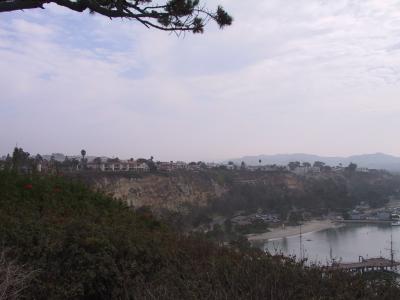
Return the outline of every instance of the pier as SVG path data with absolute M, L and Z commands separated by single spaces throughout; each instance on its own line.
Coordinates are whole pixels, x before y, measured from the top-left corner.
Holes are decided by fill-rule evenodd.
M 396 267 L 400 265 L 400 263 L 393 260 L 380 257 L 376 258 L 364 259 L 361 255 L 359 258 L 359 262 L 349 263 L 335 263 L 330 266 L 329 269 L 337 270 L 341 270 L 357 272 L 362 272 L 380 270 L 391 270 Z
M 382 220 L 370 219 L 366 219 L 364 220 L 336 220 L 334 221 L 338 223 L 349 224 L 386 224 L 392 224 L 393 221 L 391 220 Z

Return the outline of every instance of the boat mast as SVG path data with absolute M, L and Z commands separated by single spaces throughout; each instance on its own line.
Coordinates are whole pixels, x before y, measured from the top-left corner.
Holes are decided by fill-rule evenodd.
M 393 268 L 394 262 L 394 257 L 393 242 L 393 232 L 392 234 L 393 229 L 391 226 L 391 233 L 390 248 L 391 265 L 392 269 Z
M 304 259 L 303 258 L 303 254 L 302 243 L 302 232 L 301 225 L 302 225 L 300 222 L 299 227 L 300 234 L 299 237 L 299 241 L 300 245 L 299 246 L 300 250 L 299 248 L 300 252 L 300 260 Z

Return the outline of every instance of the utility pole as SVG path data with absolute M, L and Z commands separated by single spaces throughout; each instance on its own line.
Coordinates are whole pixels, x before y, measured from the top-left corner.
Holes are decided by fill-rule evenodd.
M 300 234 L 299 237 L 299 243 L 300 243 L 299 247 L 300 249 L 299 248 L 300 252 L 300 260 L 303 260 L 303 256 L 302 241 L 302 227 L 301 229 L 302 224 L 300 222 L 299 227 Z

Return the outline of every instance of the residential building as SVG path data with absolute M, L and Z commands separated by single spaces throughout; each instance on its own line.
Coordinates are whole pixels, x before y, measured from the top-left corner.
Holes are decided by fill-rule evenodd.
M 161 171 L 164 171 L 169 172 L 179 170 L 184 170 L 189 169 L 189 166 L 186 162 L 180 161 L 175 162 L 171 161 L 169 162 L 157 162 L 157 169 Z M 191 169 L 193 167 L 191 166 L 190 166 Z
M 87 168 L 93 170 L 95 170 L 107 172 L 129 172 L 127 171 L 134 172 L 147 172 L 149 171 L 149 167 L 145 162 L 139 163 L 133 160 L 124 161 L 118 160 L 119 161 L 110 160 L 108 160 L 110 161 L 98 163 L 100 162 L 92 162 L 87 164 Z

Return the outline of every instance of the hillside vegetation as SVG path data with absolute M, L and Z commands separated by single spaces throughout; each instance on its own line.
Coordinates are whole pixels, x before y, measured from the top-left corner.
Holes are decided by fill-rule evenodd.
M 275 211 L 285 215 L 293 208 L 306 210 L 314 214 L 319 215 L 332 211 L 340 211 L 349 209 L 363 201 L 373 207 L 380 207 L 387 203 L 390 196 L 397 196 L 400 188 L 400 177 L 383 171 L 371 173 L 337 173 L 333 172 L 308 176 L 298 176 L 288 173 L 265 174 L 256 172 L 242 175 L 246 180 L 242 179 L 235 184 L 217 201 L 213 201 L 213 210 L 223 213 L 232 213 L 239 210 L 254 211 L 261 209 L 267 211 Z M 240 183 L 248 181 L 252 184 Z
M 316 267 L 307 267 L 289 258 L 268 255 L 258 250 L 248 248 L 241 242 L 227 247 L 214 244 L 199 235 L 183 235 L 170 229 L 147 213 L 134 212 L 125 205 L 101 193 L 94 192 L 82 185 L 59 177 L 24 176 L 0 171 L 0 242 L 6 254 L 5 259 L 14 261 L 35 274 L 18 297 L 29 299 L 400 299 L 400 290 L 395 282 L 389 279 L 369 280 L 360 276 L 336 272 L 324 272 Z
M 213 216 L 217 215 L 229 218 L 238 213 L 250 214 L 261 210 L 267 213 L 278 213 L 282 220 L 286 220 L 294 210 L 306 211 L 313 216 L 321 216 L 330 212 L 344 213 L 361 202 L 367 203 L 372 207 L 380 207 L 386 204 L 390 196 L 398 196 L 400 187 L 400 176 L 394 175 L 384 171 L 379 171 L 367 173 L 357 172 L 326 172 L 301 176 L 286 171 L 266 172 L 258 171 L 211 169 L 197 172 L 189 171 L 184 171 L 169 173 L 154 173 L 132 178 L 126 174 L 100 173 L 80 173 L 78 178 L 87 181 L 93 188 L 101 190 L 123 201 L 130 206 L 139 207 L 148 206 L 153 211 L 170 221 L 177 223 L 177 227 L 193 228 L 203 224 L 209 224 Z

